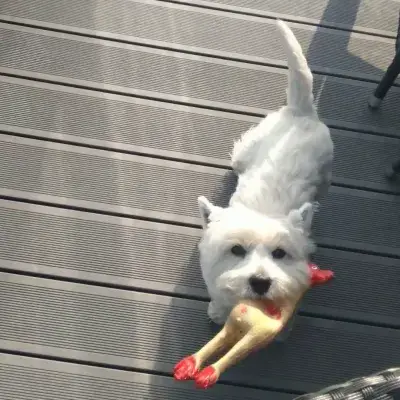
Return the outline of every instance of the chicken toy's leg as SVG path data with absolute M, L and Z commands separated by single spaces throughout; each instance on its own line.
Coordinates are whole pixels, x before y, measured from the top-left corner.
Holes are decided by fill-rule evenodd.
M 235 339 L 234 331 L 230 329 L 226 324 L 219 333 L 197 352 L 194 354 L 185 358 L 176 364 L 174 371 L 174 378 L 177 380 L 183 380 L 194 379 L 196 375 L 205 361 L 214 355 L 225 350 L 232 345 Z
M 273 339 L 274 335 L 269 336 L 263 332 L 257 333 L 250 331 L 240 340 L 223 356 L 216 362 L 212 365 L 205 368 L 195 375 L 196 386 L 199 388 L 206 389 L 214 385 L 217 381 L 222 373 L 230 367 L 237 363 L 259 347 L 262 347 L 267 344 Z

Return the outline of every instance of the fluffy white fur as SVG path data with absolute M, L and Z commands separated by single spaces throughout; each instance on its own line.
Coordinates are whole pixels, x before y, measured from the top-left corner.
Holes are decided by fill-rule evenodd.
M 234 145 L 232 156 L 232 168 L 238 175 L 238 184 L 227 209 L 213 205 L 204 197 L 199 197 L 198 201 L 204 227 L 203 236 L 199 245 L 202 273 L 211 298 L 208 314 L 213 321 L 220 324 L 224 323 L 235 302 L 240 298 L 246 297 L 250 298 L 265 297 L 281 305 L 308 284 L 307 261 L 314 248 L 310 235 L 312 221 L 316 203 L 325 193 L 330 186 L 333 146 L 328 127 L 320 121 L 313 100 L 313 77 L 298 41 L 285 23 L 278 21 L 277 26 L 288 61 L 289 72 L 288 76 L 287 105 L 269 115 L 256 126 L 247 131 Z M 270 279 L 270 286 L 264 294 L 256 293 L 250 282 L 251 278 Z

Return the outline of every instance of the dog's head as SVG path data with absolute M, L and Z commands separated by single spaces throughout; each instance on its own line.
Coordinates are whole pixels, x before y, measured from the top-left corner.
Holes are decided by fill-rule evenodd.
M 271 218 L 240 205 L 226 208 L 222 208 L 215 206 L 204 197 L 200 197 L 198 201 L 204 229 L 203 236 L 199 244 L 200 256 L 204 278 L 206 282 L 215 285 L 219 295 L 234 301 L 241 298 L 265 298 L 280 303 L 297 296 L 307 288 L 310 283 L 309 278 L 308 257 L 314 247 L 309 235 L 313 211 L 313 204 L 307 203 L 297 210 L 293 210 L 287 216 Z

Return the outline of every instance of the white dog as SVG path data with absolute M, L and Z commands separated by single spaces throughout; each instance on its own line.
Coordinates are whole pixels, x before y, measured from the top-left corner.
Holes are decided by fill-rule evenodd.
M 281 305 L 305 286 L 308 278 L 308 257 L 315 248 L 309 234 L 316 203 L 326 192 L 330 185 L 333 156 L 333 145 L 328 127 L 319 120 L 313 101 L 313 78 L 299 43 L 290 29 L 284 22 L 278 20 L 277 25 L 287 57 L 289 70 L 288 76 L 287 105 L 263 119 L 259 124 L 248 131 L 234 145 L 232 157 L 232 168 L 238 175 L 238 184 L 227 209 L 213 205 L 204 196 L 198 199 L 204 230 L 199 246 L 202 272 L 211 300 L 208 310 L 209 317 L 218 324 L 223 324 L 236 301 L 240 298 L 266 298 L 272 300 L 277 306 Z

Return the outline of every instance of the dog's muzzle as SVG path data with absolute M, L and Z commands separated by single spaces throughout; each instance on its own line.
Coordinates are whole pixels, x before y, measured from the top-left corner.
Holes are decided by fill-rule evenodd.
M 272 283 L 272 280 L 268 278 L 262 278 L 255 276 L 253 276 L 249 278 L 249 282 L 250 286 L 254 293 L 258 295 L 263 295 L 267 293 Z

